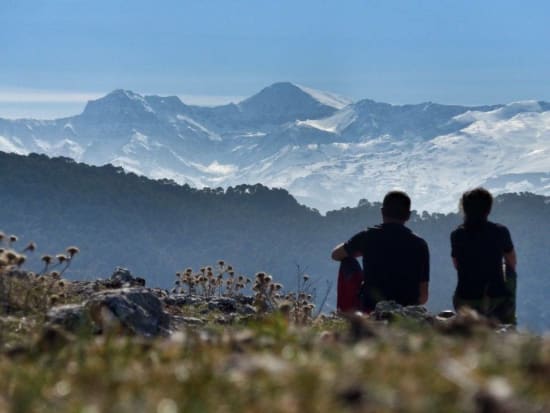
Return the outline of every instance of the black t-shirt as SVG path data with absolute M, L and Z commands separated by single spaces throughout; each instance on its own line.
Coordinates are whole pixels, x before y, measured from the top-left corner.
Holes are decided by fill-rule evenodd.
M 469 227 L 462 225 L 451 233 L 451 254 L 457 261 L 458 282 L 455 293 L 459 297 L 465 299 L 480 299 L 486 294 L 491 297 L 498 297 L 506 294 L 506 290 L 503 269 L 503 256 L 514 249 L 509 231 L 505 226 L 487 221 L 481 224 Z
M 357 234 L 344 244 L 345 251 L 351 256 L 363 255 L 363 269 L 365 280 L 364 303 L 368 309 L 372 309 L 378 301 L 387 300 L 393 300 L 403 305 L 411 305 L 418 304 L 420 283 L 429 281 L 429 253 L 427 243 L 404 225 L 393 223 L 385 223 L 368 229 Z

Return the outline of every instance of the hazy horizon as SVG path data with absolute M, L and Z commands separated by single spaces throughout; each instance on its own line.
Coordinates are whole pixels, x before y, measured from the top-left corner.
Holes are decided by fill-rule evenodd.
M 0 83 L 0 118 L 32 117 L 46 119 L 78 113 L 83 107 L 89 95 L 99 96 L 118 88 L 129 89 L 144 94 L 169 94 L 187 97 L 187 103 L 215 105 L 246 97 L 275 82 L 289 81 L 340 94 L 353 100 L 368 99 L 397 104 L 431 101 L 439 103 L 469 105 L 503 103 L 525 100 L 550 100 L 550 84 L 546 81 L 550 68 L 550 54 L 544 53 L 550 33 L 546 20 L 550 12 L 550 4 L 542 1 L 529 2 L 528 6 L 511 1 L 487 2 L 394 1 L 380 2 L 351 1 L 347 3 L 306 1 L 296 3 L 289 0 L 265 4 L 247 0 L 231 2 L 214 1 L 202 3 L 168 1 L 159 6 L 142 0 L 134 1 L 129 9 L 126 2 L 102 0 L 92 3 L 64 0 L 46 3 L 37 0 L 7 1 L 0 4 L 0 40 L 2 44 Z

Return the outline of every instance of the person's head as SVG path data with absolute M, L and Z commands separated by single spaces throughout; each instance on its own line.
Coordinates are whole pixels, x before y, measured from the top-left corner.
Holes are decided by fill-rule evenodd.
M 410 217 L 411 200 L 405 192 L 399 191 L 391 191 L 386 194 L 383 201 L 382 210 L 382 214 L 384 222 L 398 222 L 405 223 Z
M 480 187 L 464 192 L 460 201 L 460 208 L 464 215 L 464 220 L 468 223 L 477 223 L 486 221 L 491 211 L 493 200 L 493 198 L 490 192 L 484 188 Z

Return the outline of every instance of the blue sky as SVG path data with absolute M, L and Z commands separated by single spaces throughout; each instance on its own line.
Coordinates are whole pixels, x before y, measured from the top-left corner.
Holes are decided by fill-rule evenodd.
M 529 99 L 550 100 L 550 1 L 470 0 L 342 0 L 338 1 L 282 0 L 169 1 L 117 0 L 0 0 L 0 117 L 34 116 L 47 117 L 80 112 L 86 100 L 119 88 L 126 88 L 140 93 L 177 94 L 190 103 L 216 104 L 247 96 L 276 81 L 290 81 L 357 99 L 367 98 L 394 103 L 412 103 L 424 101 L 465 104 L 497 103 Z

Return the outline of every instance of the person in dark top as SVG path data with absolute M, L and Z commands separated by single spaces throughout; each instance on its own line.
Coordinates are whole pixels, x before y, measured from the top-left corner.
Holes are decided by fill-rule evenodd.
M 483 188 L 477 188 L 466 192 L 461 196 L 460 206 L 464 216 L 464 223 L 451 233 L 451 252 L 453 263 L 457 271 L 458 280 L 453 299 L 455 310 L 467 305 L 482 314 L 496 319 L 503 323 L 515 324 L 515 292 L 516 276 L 515 272 L 517 261 L 509 230 L 504 226 L 487 220 L 491 211 L 493 199 L 489 191 Z
M 429 250 L 426 242 L 404 225 L 410 217 L 411 200 L 406 193 L 399 191 L 393 191 L 386 194 L 381 211 L 383 223 L 358 233 L 346 242 L 335 247 L 332 253 L 332 259 L 343 262 L 352 257 L 362 256 L 364 279 L 361 294 L 362 310 L 368 312 L 373 310 L 377 302 L 385 300 L 393 300 L 402 305 L 414 305 L 425 304 L 428 299 L 429 269 Z

